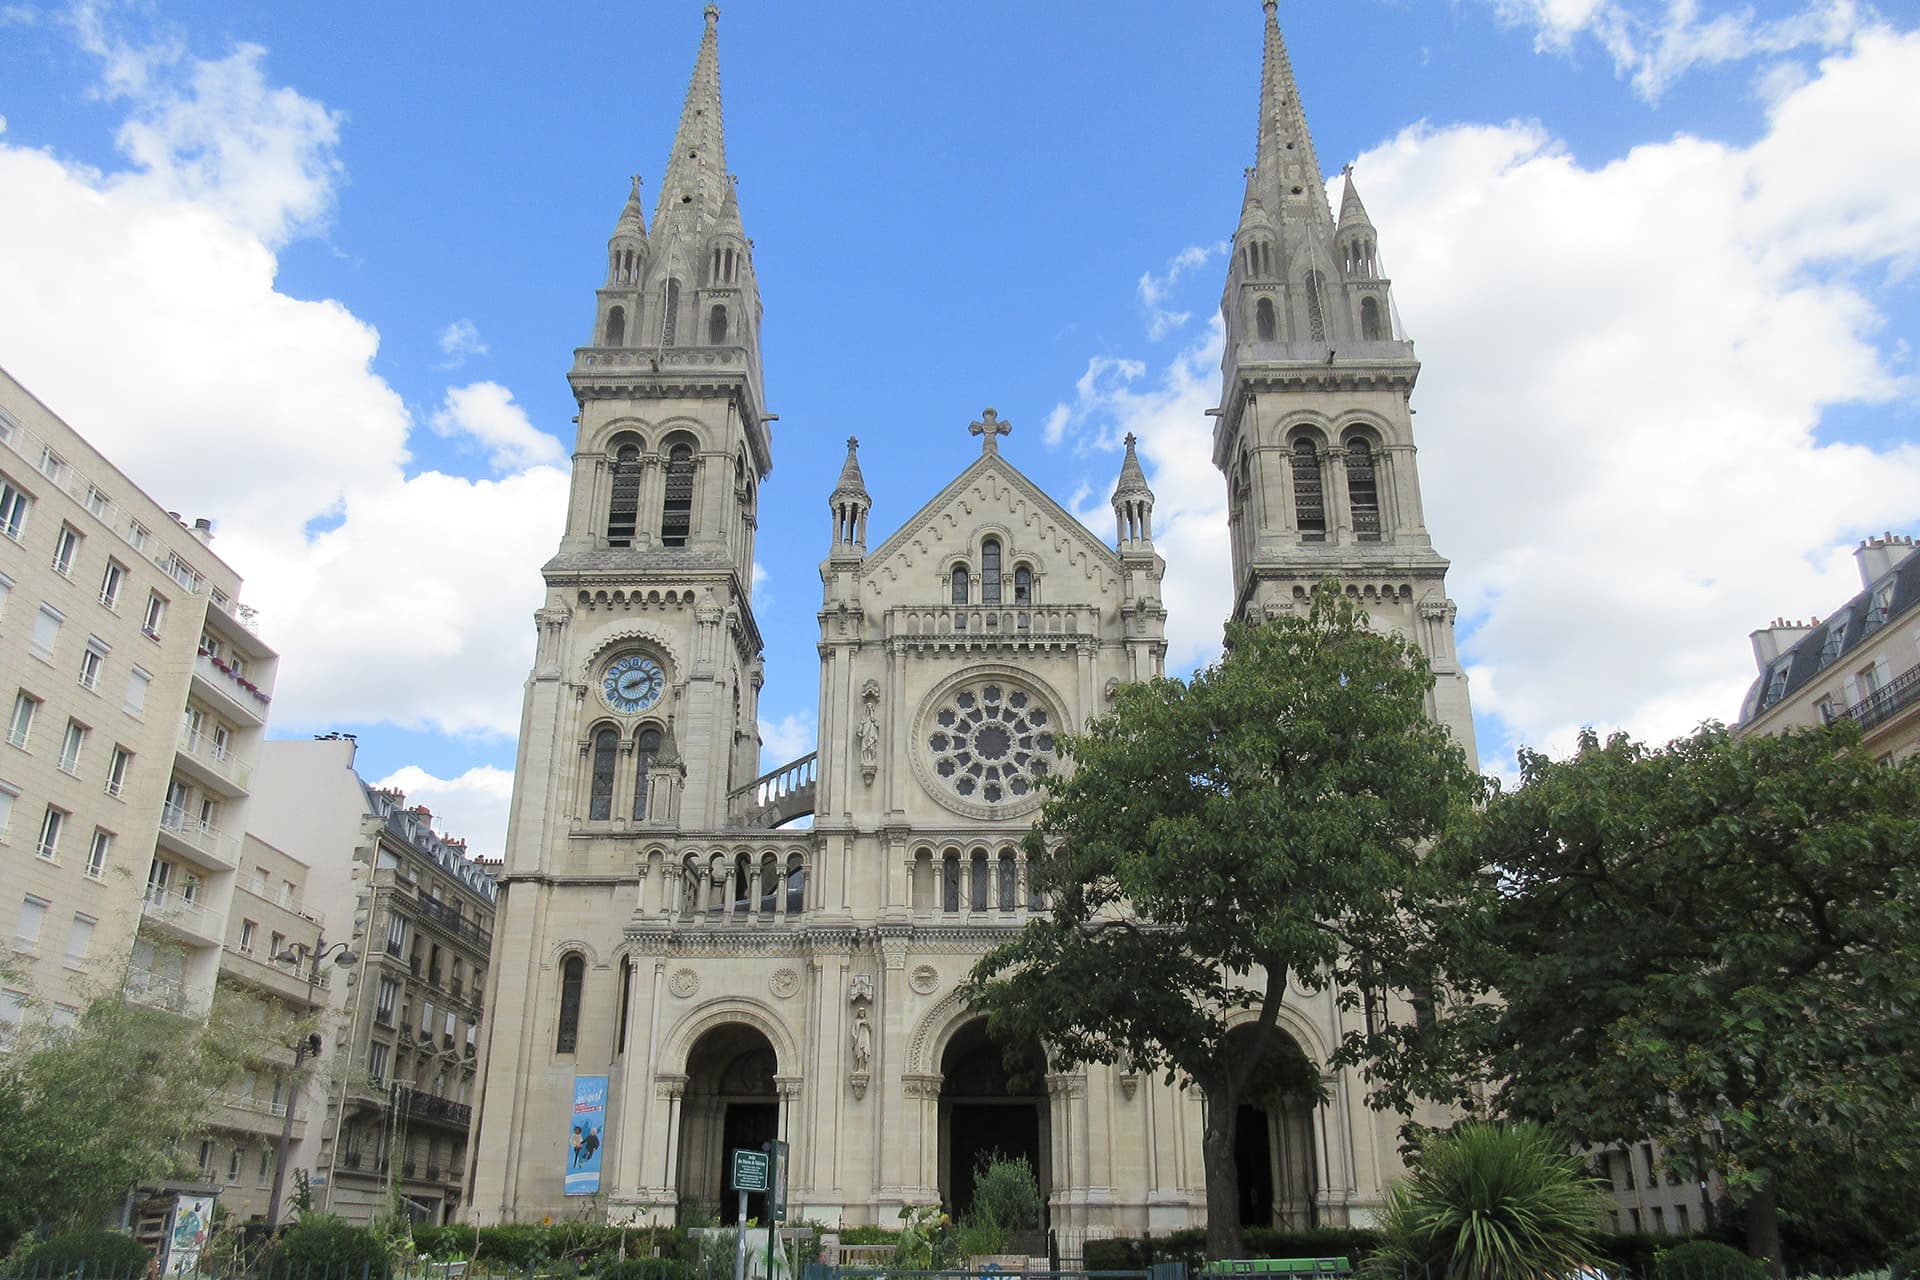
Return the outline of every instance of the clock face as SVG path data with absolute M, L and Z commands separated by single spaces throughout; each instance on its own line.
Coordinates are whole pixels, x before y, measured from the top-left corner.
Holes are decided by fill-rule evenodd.
M 616 659 L 608 666 L 603 676 L 601 689 L 604 701 L 615 711 L 630 714 L 646 711 L 658 703 L 664 690 L 664 673 L 659 663 L 652 658 L 641 654 L 629 654 Z

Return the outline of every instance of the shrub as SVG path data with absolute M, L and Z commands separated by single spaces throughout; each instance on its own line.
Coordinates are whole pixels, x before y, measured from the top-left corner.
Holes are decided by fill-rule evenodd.
M 996 1154 L 987 1159 L 975 1173 L 972 1204 L 968 1215 L 971 1220 L 982 1224 L 991 1223 L 1009 1232 L 1034 1230 L 1040 1226 L 1043 1204 L 1032 1167 L 1025 1156 L 1007 1158 Z
M 1692 1240 L 1661 1252 L 1657 1257 L 1654 1274 L 1657 1280 L 1769 1280 L 1770 1273 L 1763 1263 L 1726 1244 L 1707 1240 Z
M 1893 1280 L 1920 1280 L 1920 1245 L 1913 1245 L 1896 1254 L 1891 1261 L 1891 1272 Z
M 83 1271 L 88 1275 L 142 1275 L 152 1259 L 152 1251 L 130 1236 L 117 1232 L 94 1229 L 67 1232 L 36 1245 L 21 1258 L 20 1273 L 34 1276 L 66 1276 Z
M 1604 1233 L 1595 1236 L 1595 1245 L 1606 1264 L 1606 1270 L 1638 1277 L 1648 1277 L 1653 1274 L 1657 1255 L 1662 1250 L 1672 1246 L 1672 1237 L 1642 1232 Z
M 1289 1230 L 1270 1228 L 1248 1228 L 1242 1233 L 1246 1256 L 1257 1258 L 1316 1258 L 1345 1257 L 1357 1269 L 1382 1247 L 1380 1231 L 1357 1227 Z
M 690 1280 L 695 1274 L 686 1262 L 678 1258 L 663 1255 L 662 1257 L 629 1257 L 625 1262 L 609 1257 L 603 1259 L 594 1274 L 597 1280 Z
M 357 1279 L 363 1274 L 369 1277 L 383 1277 L 388 1273 L 389 1259 L 385 1248 L 371 1230 L 355 1226 L 338 1217 L 330 1215 L 308 1215 L 286 1232 L 266 1259 L 265 1276 L 303 1276 L 310 1270 L 323 1275 L 330 1271 Z
M 1143 1270 L 1147 1264 L 1147 1254 L 1144 1241 L 1136 1238 L 1088 1239 L 1084 1244 L 1084 1266 L 1089 1271 Z
M 1404 1268 L 1446 1275 L 1462 1280 L 1493 1280 L 1508 1276 L 1562 1275 L 1599 1266 L 1601 1259 L 1593 1239 L 1601 1211 L 1601 1198 L 1583 1162 L 1559 1136 L 1538 1125 L 1470 1122 L 1428 1138 L 1416 1153 L 1410 1177 L 1390 1188 L 1382 1221 L 1383 1247 L 1372 1259 L 1375 1268 L 1390 1273 Z

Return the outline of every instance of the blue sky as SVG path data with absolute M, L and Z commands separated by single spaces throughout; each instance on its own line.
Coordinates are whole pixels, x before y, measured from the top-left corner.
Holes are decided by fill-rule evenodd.
M 557 542 L 573 405 L 565 382 L 631 172 L 658 182 L 701 28 L 700 3 L 632 6 L 0 4 L 0 355 L 3 364 L 168 505 L 210 517 L 283 657 L 273 732 L 356 731 L 364 776 L 398 781 L 486 852 L 500 842 L 540 564 Z M 1920 40 L 1912 7 L 1792 0 L 1743 6 L 1628 0 L 1347 0 L 1279 9 L 1323 165 L 1356 164 L 1403 319 L 1426 366 L 1415 401 L 1429 527 L 1453 569 L 1485 763 L 1500 769 L 1520 742 L 1555 747 L 1588 722 L 1660 737 L 1738 712 L 1753 626 L 1834 608 L 1855 589 L 1848 549 L 1866 533 L 1920 526 L 1912 338 L 1920 311 Z M 840 5 L 733 0 L 719 23 L 728 148 L 763 292 L 776 467 L 763 495 L 758 612 L 769 655 L 762 714 L 769 764 L 812 747 L 818 561 L 845 436 L 856 433 L 882 537 L 975 454 L 965 426 L 989 403 L 1017 425 L 1007 454 L 1105 534 L 1120 435 L 1141 434 L 1169 576 L 1176 665 L 1208 659 L 1224 607 L 1222 486 L 1198 447 L 1219 389 L 1213 318 L 1254 135 L 1262 19 L 1256 0 Z

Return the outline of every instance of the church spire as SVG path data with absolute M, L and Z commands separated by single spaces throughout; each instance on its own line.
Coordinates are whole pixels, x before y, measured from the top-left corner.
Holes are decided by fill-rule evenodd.
M 1331 226 L 1333 221 L 1295 77 L 1277 17 L 1277 0 L 1262 0 L 1266 16 L 1264 61 L 1254 184 L 1270 211 L 1284 218 L 1290 213 L 1304 212 L 1324 226 Z
M 837 484 L 829 498 L 834 520 L 832 555 L 836 557 L 865 555 L 867 519 L 871 501 L 857 458 L 858 439 L 850 436 L 847 441 L 847 455 Z
M 727 187 L 717 45 L 718 6 L 709 3 L 705 10 L 705 27 L 662 185 L 654 219 L 656 236 L 670 222 L 677 231 L 699 235 L 718 212 Z
M 1151 549 L 1152 542 L 1151 521 L 1154 499 L 1137 457 L 1135 435 L 1130 432 L 1125 436 L 1125 455 L 1111 503 L 1116 515 L 1118 540 L 1122 553 Z

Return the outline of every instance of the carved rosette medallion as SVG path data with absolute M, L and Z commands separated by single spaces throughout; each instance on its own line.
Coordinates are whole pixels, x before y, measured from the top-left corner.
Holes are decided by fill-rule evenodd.
M 938 972 L 931 964 L 921 964 L 914 969 L 910 977 L 910 985 L 915 992 L 922 995 L 928 995 L 935 991 L 938 986 Z
M 699 988 L 699 978 L 695 971 L 689 968 L 680 968 L 670 976 L 668 984 L 671 994 L 678 998 L 684 999 L 689 998 L 696 994 Z
M 781 999 L 791 998 L 800 990 L 801 978 L 798 972 L 790 967 L 783 967 L 774 971 L 769 980 L 769 988 L 774 996 Z

